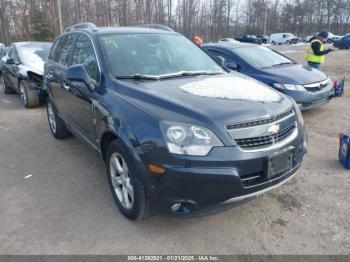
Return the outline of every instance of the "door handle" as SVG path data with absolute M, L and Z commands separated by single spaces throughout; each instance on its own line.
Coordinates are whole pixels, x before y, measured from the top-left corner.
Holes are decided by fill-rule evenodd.
M 70 91 L 70 86 L 67 84 L 63 83 L 63 88 L 68 91 L 69 89 Z

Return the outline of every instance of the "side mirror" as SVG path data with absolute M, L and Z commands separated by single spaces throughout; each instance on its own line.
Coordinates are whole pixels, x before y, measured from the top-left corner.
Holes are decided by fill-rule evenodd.
M 226 67 L 226 61 L 224 57 L 220 56 L 216 56 L 216 59 L 219 64 L 223 67 Z
M 7 58 L 6 60 L 6 64 L 9 65 L 14 65 L 15 64 L 15 60 L 12 58 Z
M 232 70 L 238 71 L 240 68 L 240 66 L 234 62 L 229 62 L 231 63 L 227 63 L 226 66 L 228 68 Z
M 83 84 L 87 87 L 90 91 L 94 89 L 94 87 L 91 79 L 86 70 L 85 66 L 81 64 L 77 64 L 79 65 L 73 65 L 69 67 L 68 67 L 67 71 L 66 76 L 69 81 L 76 82 Z

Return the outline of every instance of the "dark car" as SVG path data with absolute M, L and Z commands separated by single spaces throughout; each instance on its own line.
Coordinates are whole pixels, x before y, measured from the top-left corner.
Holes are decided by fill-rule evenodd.
M 269 41 L 269 36 L 265 35 L 258 35 L 257 38 L 261 39 L 261 43 L 263 44 L 267 44 Z
M 20 94 L 21 101 L 24 106 L 28 108 L 34 107 L 39 105 L 41 100 L 45 99 L 45 93 L 42 88 L 44 63 L 48 56 L 51 47 L 51 43 L 45 42 L 18 42 L 10 45 L 8 52 L 2 59 L 0 76 L 3 88 L 5 93 L 8 94 L 16 92 Z
M 348 34 L 339 39 L 334 41 L 334 46 L 340 49 L 349 49 L 350 47 L 350 34 Z
M 331 80 L 321 71 L 305 65 L 301 65 L 289 58 L 275 51 L 265 47 L 248 44 L 234 44 L 207 44 L 202 46 L 203 49 L 214 57 L 220 57 L 225 59 L 227 67 L 254 78 L 290 96 L 295 100 L 302 110 L 314 108 L 328 103 L 334 95 L 334 91 Z
M 101 28 L 89 24 L 70 27 L 55 40 L 45 67 L 45 85 L 48 94 L 47 107 L 49 126 L 54 137 L 60 139 L 67 137 L 72 134 L 88 145 L 104 159 L 109 183 L 116 203 L 122 213 L 127 217 L 134 220 L 142 219 L 153 211 L 163 212 L 177 216 L 194 216 L 224 209 L 277 187 L 291 179 L 300 166 L 307 147 L 307 141 L 302 117 L 297 105 L 288 97 L 241 74 L 227 72 L 198 47 L 182 35 L 171 31 L 133 27 Z M 255 93 L 251 89 L 260 90 Z
M 236 39 L 237 40 L 240 42 L 251 43 L 257 44 L 261 44 L 262 42 L 262 38 L 258 38 L 257 36 L 253 35 L 244 35 Z

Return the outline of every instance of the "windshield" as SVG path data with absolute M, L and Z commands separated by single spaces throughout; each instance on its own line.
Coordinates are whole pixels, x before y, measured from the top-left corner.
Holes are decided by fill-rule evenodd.
M 224 72 L 222 68 L 204 52 L 183 36 L 175 34 L 116 34 L 112 35 L 104 35 L 99 38 L 108 64 L 112 75 L 116 77 L 123 77 L 139 75 L 159 76 L 184 72 L 196 72 L 219 73 Z
M 21 44 L 18 49 L 19 51 L 20 58 L 22 62 L 27 63 L 43 62 L 47 60 L 50 50 L 52 44 L 50 43 L 39 43 L 41 44 L 35 43 L 36 44 L 31 43 L 27 43 L 25 44 Z
M 266 68 L 280 65 L 285 64 L 290 64 L 294 63 L 293 61 L 267 48 L 262 46 L 247 46 L 243 47 L 233 48 L 233 52 L 243 60 L 252 66 L 258 68 Z

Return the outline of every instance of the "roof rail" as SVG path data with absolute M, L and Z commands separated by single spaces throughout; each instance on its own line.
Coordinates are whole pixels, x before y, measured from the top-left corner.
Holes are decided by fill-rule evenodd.
M 149 28 L 157 29 L 161 30 L 170 31 L 174 32 L 174 30 L 167 26 L 160 24 L 143 24 L 141 25 L 136 25 L 136 27 Z
M 83 22 L 85 23 L 81 23 L 73 25 L 65 29 L 64 32 L 68 32 L 73 30 L 84 29 L 90 29 L 94 30 L 97 29 L 96 25 L 90 22 Z

